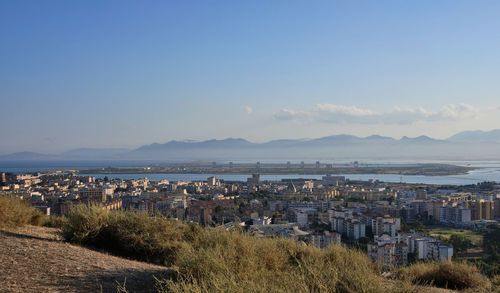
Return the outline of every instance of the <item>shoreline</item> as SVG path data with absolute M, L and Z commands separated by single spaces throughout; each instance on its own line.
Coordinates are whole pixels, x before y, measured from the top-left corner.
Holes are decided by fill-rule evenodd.
M 80 175 L 93 174 L 100 174 L 104 175 L 109 174 L 206 174 L 229 175 L 246 175 L 256 173 L 263 175 L 340 175 L 348 174 L 351 175 L 364 175 L 368 174 L 387 175 L 399 175 L 442 176 L 465 175 L 474 170 L 481 169 L 477 167 L 467 167 L 454 165 L 438 164 L 424 164 L 416 166 L 395 167 L 397 166 L 387 167 L 344 167 L 327 169 L 325 168 L 295 168 L 291 169 L 281 168 L 267 168 L 263 167 L 259 168 L 218 167 L 192 166 L 170 166 L 152 167 L 148 166 L 138 167 L 111 167 L 73 170 Z

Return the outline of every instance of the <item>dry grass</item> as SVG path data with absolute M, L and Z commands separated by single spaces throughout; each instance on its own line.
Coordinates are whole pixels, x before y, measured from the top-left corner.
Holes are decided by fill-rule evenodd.
M 43 226 L 51 228 L 57 228 L 61 229 L 64 225 L 66 223 L 67 219 L 64 215 L 51 215 L 47 217 L 46 218 L 46 219 L 43 225 Z
M 13 227 L 17 227 L 22 226 L 27 224 L 36 225 L 41 225 L 45 222 L 45 217 L 40 211 L 35 208 L 31 207 L 28 203 L 18 198 L 12 196 L 4 195 L 0 195 L 0 228 Z
M 228 232 L 221 228 L 203 228 L 195 224 L 186 224 L 162 218 L 151 218 L 145 214 L 121 211 L 107 211 L 97 206 L 79 206 L 71 211 L 63 225 L 62 234 L 66 240 L 98 248 L 119 255 L 169 266 L 171 270 L 169 276 L 157 281 L 157 287 L 160 292 L 377 292 L 390 292 L 394 293 L 407 292 L 449 292 L 432 286 L 457 290 L 467 290 L 471 292 L 486 292 L 491 289 L 491 284 L 475 267 L 460 263 L 419 263 L 406 268 L 399 269 L 396 273 L 398 280 L 388 280 L 380 277 L 377 267 L 369 260 L 364 252 L 339 246 L 333 246 L 323 249 L 282 238 L 257 238 L 240 231 Z
M 488 279 L 483 276 L 476 267 L 465 263 L 447 262 L 438 263 L 434 262 L 429 262 L 425 263 L 418 263 L 398 270 L 396 274 L 398 279 L 408 281 L 414 284 L 427 285 L 456 290 L 469 290 L 472 292 L 489 292 L 491 285 Z
M 500 275 L 498 275 L 494 276 L 491 280 L 493 289 L 492 291 L 496 293 L 500 293 Z
M 167 265 L 176 269 L 177 273 L 170 278 L 159 281 L 159 290 L 165 292 L 382 292 L 381 281 L 374 266 L 364 253 L 338 246 L 322 249 L 298 243 L 288 239 L 262 239 L 249 236 L 242 232 L 228 232 L 224 230 L 211 228 L 202 228 L 197 225 L 180 223 L 158 218 L 151 218 L 144 214 L 128 212 L 109 212 L 99 208 L 79 206 L 68 215 L 68 220 L 63 229 L 63 235 L 68 240 L 100 248 L 120 255 Z
M 161 284 L 162 292 L 315 292 L 381 292 L 381 284 L 372 265 L 365 255 L 360 252 L 337 246 L 333 246 L 322 250 L 312 246 L 302 245 L 288 239 L 258 239 L 239 232 L 231 233 L 213 230 L 202 233 L 199 243 L 193 246 L 194 251 L 181 257 L 176 264 L 180 277 L 176 280 L 164 280 Z

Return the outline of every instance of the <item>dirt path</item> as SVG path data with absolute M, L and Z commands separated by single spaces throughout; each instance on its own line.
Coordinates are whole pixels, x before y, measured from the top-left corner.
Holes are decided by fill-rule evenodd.
M 125 281 L 128 292 L 154 292 L 154 276 L 159 277 L 167 270 L 163 267 L 125 259 L 66 243 L 60 240 L 56 233 L 56 229 L 41 227 L 27 226 L 22 228 L 0 231 L 0 292 L 117 292 L 117 281 L 122 285 Z

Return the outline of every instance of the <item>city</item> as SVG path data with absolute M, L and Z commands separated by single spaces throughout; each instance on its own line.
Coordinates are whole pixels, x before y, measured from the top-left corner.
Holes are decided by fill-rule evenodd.
M 0 0 L 0 293 L 68 292 L 167 293 L 500 293 L 500 49 L 500 1 L 442 0 L 397 1 L 303 0 L 202 1 L 64 0 Z
M 405 266 L 414 261 L 448 261 L 472 254 L 482 256 L 481 248 L 471 242 L 470 247 L 454 249 L 449 237 L 455 231 L 467 231 L 472 235 L 497 222 L 500 217 L 500 184 L 489 183 L 467 186 L 448 186 L 396 183 L 387 183 L 376 181 L 351 181 L 342 176 L 326 175 L 320 179 L 283 179 L 279 181 L 260 181 L 260 174 L 254 174 L 244 182 L 219 180 L 215 175 L 202 181 L 151 181 L 146 177 L 136 180 L 100 179 L 59 170 L 38 175 L 1 173 L 0 191 L 26 200 L 46 215 L 67 215 L 71 208 L 80 204 L 99 205 L 108 210 L 127 210 L 144 212 L 153 217 L 162 217 L 209 226 L 222 225 L 230 230 L 238 227 L 257 237 L 287 237 L 323 248 L 333 244 L 358 247 L 366 251 L 370 258 L 384 267 Z

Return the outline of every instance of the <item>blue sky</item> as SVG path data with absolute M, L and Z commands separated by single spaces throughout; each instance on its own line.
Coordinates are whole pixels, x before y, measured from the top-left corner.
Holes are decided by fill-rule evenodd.
M 0 1 L 0 153 L 19 151 L 36 151 L 54 153 L 77 147 L 137 147 L 144 144 L 171 140 L 240 137 L 258 142 L 279 138 L 317 137 L 342 133 L 364 136 L 376 133 L 393 137 L 427 135 L 443 139 L 461 130 L 500 128 L 500 17 L 500 1 L 161 1 L 22 1 Z

